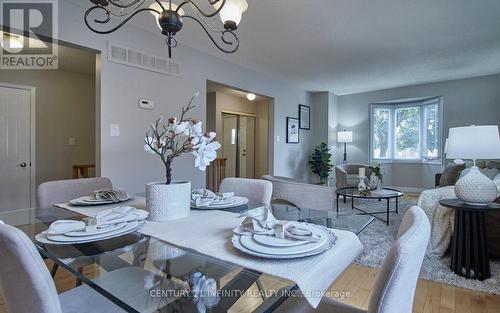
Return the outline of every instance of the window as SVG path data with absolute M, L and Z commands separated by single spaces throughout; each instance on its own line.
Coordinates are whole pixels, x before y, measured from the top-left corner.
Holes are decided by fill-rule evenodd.
M 442 104 L 442 98 L 438 97 L 412 101 L 402 101 L 388 102 L 377 104 L 372 104 L 370 112 L 371 118 L 371 159 L 387 162 L 399 161 L 434 162 L 441 162 L 442 148 L 441 137 L 442 131 L 442 120 L 441 116 Z

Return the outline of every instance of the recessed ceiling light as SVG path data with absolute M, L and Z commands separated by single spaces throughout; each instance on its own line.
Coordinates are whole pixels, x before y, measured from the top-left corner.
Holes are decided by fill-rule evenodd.
M 247 99 L 251 101 L 254 101 L 256 99 L 256 95 L 252 93 L 248 93 L 247 95 Z

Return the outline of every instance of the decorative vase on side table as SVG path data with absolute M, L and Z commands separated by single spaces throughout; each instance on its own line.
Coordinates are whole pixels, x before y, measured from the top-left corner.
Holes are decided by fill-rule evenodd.
M 157 182 L 146 184 L 146 202 L 149 213 L 148 220 L 155 222 L 164 222 L 184 218 L 188 216 L 190 212 L 191 188 L 191 182 L 172 182 L 172 170 L 173 160 L 177 157 L 185 153 L 192 153 L 195 157 L 195 166 L 204 172 L 207 166 L 217 157 L 216 152 L 221 146 L 218 142 L 213 140 L 217 135 L 213 132 L 203 133 L 202 122 L 185 116 L 193 107 L 192 102 L 200 93 L 196 93 L 191 98 L 187 106 L 182 108 L 182 113 L 179 119 L 171 116 L 165 123 L 162 116 L 156 122 L 151 124 L 151 128 L 146 134 L 144 149 L 147 152 L 159 156 L 165 166 L 166 176 L 166 182 Z
M 479 171 L 479 169 L 476 165 L 476 160 L 483 159 L 495 159 L 500 158 L 500 137 L 497 125 L 473 126 L 450 128 L 449 133 L 446 157 L 450 159 L 473 159 L 474 165 L 465 176 L 459 179 L 455 185 L 455 191 L 457 198 L 470 205 L 477 206 L 486 206 L 495 200 L 498 195 L 496 184 L 490 179 Z

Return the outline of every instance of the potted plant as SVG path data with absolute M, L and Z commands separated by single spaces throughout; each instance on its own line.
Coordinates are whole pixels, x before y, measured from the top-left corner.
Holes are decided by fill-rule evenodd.
M 320 184 L 326 184 L 327 180 L 332 169 L 330 149 L 328 147 L 326 143 L 322 142 L 320 145 L 316 146 L 313 154 L 309 163 L 311 165 L 311 169 L 314 174 L 318 175 L 320 180 Z
M 150 130 L 146 132 L 144 151 L 159 156 L 165 167 L 165 181 L 146 184 L 146 199 L 147 207 L 150 212 L 148 219 L 152 221 L 168 221 L 183 218 L 189 215 L 190 205 L 191 183 L 187 181 L 177 182 L 172 182 L 172 169 L 174 159 L 185 153 L 193 154 L 195 158 L 195 166 L 203 171 L 216 157 L 216 150 L 222 146 L 214 139 L 217 133 L 203 131 L 202 122 L 188 117 L 189 111 L 196 107 L 191 103 L 200 93 L 195 93 L 191 98 L 187 106 L 182 108 L 181 118 L 171 117 L 166 121 L 161 117 L 151 124 Z

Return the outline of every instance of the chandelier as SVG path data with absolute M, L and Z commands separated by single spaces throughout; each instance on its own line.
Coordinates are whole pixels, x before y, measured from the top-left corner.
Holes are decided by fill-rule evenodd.
M 162 34 L 166 36 L 165 42 L 168 48 L 169 59 L 172 55 L 172 49 L 177 46 L 176 34 L 182 29 L 184 20 L 191 20 L 196 22 L 203 30 L 217 48 L 226 53 L 233 53 L 239 49 L 239 40 L 235 32 L 243 14 L 248 8 L 247 0 L 207 0 L 211 10 L 206 11 L 194 0 L 182 0 L 178 5 L 171 0 L 165 1 L 154 0 L 148 5 L 150 1 L 144 0 L 90 0 L 94 5 L 87 10 L 84 17 L 85 23 L 89 29 L 98 34 L 109 34 L 119 29 L 139 13 L 148 12 L 153 15 Z M 112 16 L 121 20 L 117 25 L 104 29 L 102 25 L 111 25 Z M 216 40 L 212 33 L 220 35 L 220 40 Z M 190 16 L 186 11 L 192 12 Z M 218 14 L 220 19 L 215 18 Z

